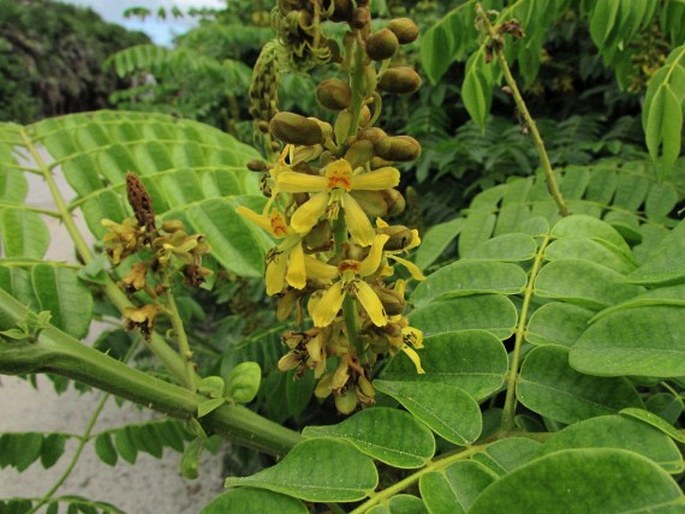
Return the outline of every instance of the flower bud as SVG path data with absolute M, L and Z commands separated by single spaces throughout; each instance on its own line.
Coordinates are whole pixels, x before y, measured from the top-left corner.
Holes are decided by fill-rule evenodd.
M 375 156 L 370 162 L 370 166 L 371 170 L 374 170 L 385 167 L 392 166 L 392 162 L 386 160 L 380 157 Z
M 162 225 L 162 230 L 168 233 L 172 233 L 185 230 L 185 227 L 182 221 L 174 219 L 175 220 L 171 220 L 165 221 Z
M 362 127 L 366 126 L 369 122 L 371 118 L 371 112 L 368 106 L 367 105 L 363 105 L 360 111 L 360 115 L 359 124 Z
M 397 18 L 390 21 L 387 28 L 394 33 L 400 44 L 405 44 L 410 43 L 417 39 L 419 31 L 417 26 L 411 18 Z
M 358 190 L 350 193 L 360 205 L 363 210 L 372 218 L 379 217 L 385 217 L 388 213 L 388 207 L 381 191 L 374 191 Z
M 421 152 L 421 146 L 417 140 L 409 136 L 395 136 L 381 139 L 374 145 L 374 149 L 377 155 L 382 158 L 391 161 L 399 161 L 403 162 L 410 161 L 417 159 Z
M 325 80 L 318 85 L 316 89 L 316 97 L 320 105 L 330 110 L 339 111 L 345 109 L 351 105 L 351 90 L 349 84 L 345 81 L 333 78 Z
M 374 287 L 374 291 L 380 300 L 387 314 L 392 316 L 393 315 L 401 314 L 404 310 L 405 306 L 404 298 L 395 291 L 391 289 L 382 287 Z M 387 248 L 387 246 L 383 248 Z
M 269 129 L 269 124 L 266 120 L 261 120 L 257 122 L 257 127 L 259 131 L 265 134 L 268 133 Z M 250 113 L 254 116 L 256 116 L 260 113 L 257 112 L 255 113 Z
M 272 135 L 287 144 L 304 145 L 309 145 L 322 144 L 324 141 L 324 135 L 319 125 L 316 121 L 291 112 L 278 112 L 272 119 L 270 123 L 270 128 Z
M 388 209 L 388 215 L 397 215 L 403 212 L 406 206 L 406 202 L 404 198 L 400 192 L 395 189 L 389 189 L 381 192 L 387 205 Z
M 344 393 L 335 395 L 334 399 L 336 408 L 339 413 L 346 415 L 352 413 L 356 408 L 358 403 L 358 399 L 356 394 L 354 390 L 350 389 Z
M 246 166 L 247 166 L 248 170 L 256 172 L 262 172 L 267 170 L 267 168 L 266 164 L 263 160 L 259 159 L 256 159 L 249 161 Z
M 351 0 L 334 0 L 334 9 L 333 13 L 330 18 L 333 22 L 340 22 L 349 21 L 351 17 L 353 8 Z
M 353 10 L 350 26 L 356 29 L 362 29 L 366 27 L 370 26 L 371 18 L 370 12 L 367 8 L 363 7 L 359 7 Z
M 399 47 L 399 42 L 397 37 L 391 30 L 384 28 L 370 35 L 366 43 L 366 53 L 372 60 L 379 61 L 391 58 L 397 51 Z
M 415 92 L 421 87 L 421 79 L 417 72 L 410 67 L 402 66 L 387 69 L 380 79 L 378 86 L 383 91 L 390 94 L 410 94 Z
M 414 231 L 405 226 L 399 225 L 394 225 L 376 229 L 378 233 L 387 235 L 390 237 L 384 246 L 384 250 L 389 251 L 398 251 L 406 249 L 414 241 Z
M 374 157 L 374 151 L 373 144 L 367 140 L 355 140 L 350 146 L 344 156 L 344 159 L 349 162 L 352 168 L 355 169 L 369 162 Z
M 352 113 L 348 110 L 341 111 L 336 119 L 334 129 L 336 141 L 339 146 L 345 143 L 349 135 L 352 123 Z
M 358 139 L 368 140 L 372 142 L 374 145 L 383 138 L 388 137 L 387 133 L 382 129 L 378 127 L 371 127 L 363 130 L 358 134 Z

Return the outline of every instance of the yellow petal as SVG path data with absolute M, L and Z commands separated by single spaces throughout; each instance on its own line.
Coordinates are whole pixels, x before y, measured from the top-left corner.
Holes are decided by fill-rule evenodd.
M 425 278 L 420 269 L 413 263 L 405 259 L 398 257 L 394 255 L 389 255 L 388 257 L 403 265 L 410 273 L 414 279 L 419 280 L 424 280 Z
M 289 255 L 287 267 L 286 280 L 289 285 L 297 289 L 302 289 L 305 287 L 307 278 L 304 257 L 304 253 L 301 241 L 299 241 L 292 249 Z
M 316 192 L 325 191 L 327 187 L 328 181 L 325 177 L 289 171 L 283 171 L 278 174 L 277 183 L 278 191 L 283 192 L 295 193 L 310 192 Z
M 352 178 L 352 190 L 383 190 L 390 189 L 398 185 L 400 180 L 400 173 L 396 168 L 390 167 L 384 167 L 370 172 L 357 175 Z
M 313 279 L 316 279 L 322 282 L 328 283 L 338 276 L 339 272 L 337 267 L 323 262 L 309 255 L 305 255 L 304 260 L 307 276 Z
M 390 225 L 381 218 L 377 216 L 376 221 L 376 226 L 379 228 L 388 228 Z
M 416 370 L 418 374 L 425 374 L 425 370 L 422 367 L 420 358 L 416 351 L 406 345 L 403 345 L 402 350 L 411 360 L 415 366 Z
M 420 330 L 413 327 L 404 327 L 402 330 L 402 337 L 404 342 L 411 344 L 414 348 L 419 349 L 424 348 L 423 341 L 423 334 Z
M 270 220 L 268 216 L 258 214 L 247 208 L 243 206 L 236 207 L 236 212 L 240 215 L 254 223 L 267 232 L 271 233 L 271 224 Z
M 369 284 L 363 281 L 355 281 L 356 291 L 356 297 L 357 299 L 369 316 L 374 325 L 381 327 L 387 325 L 387 318 L 382 303 L 377 295 Z
M 328 326 L 334 319 L 341 308 L 345 296 L 342 291 L 342 284 L 338 281 L 331 285 L 325 292 L 318 302 L 309 304 L 310 310 L 310 314 L 313 320 L 315 326 L 320 327 Z
M 366 258 L 363 259 L 359 270 L 359 275 L 364 277 L 371 275 L 377 271 L 380 265 L 383 254 L 383 247 L 390 237 L 386 234 L 378 234 L 373 239 L 373 243 L 369 253 Z
M 367 246 L 372 243 L 375 233 L 367 215 L 355 199 L 347 193 L 344 193 L 343 199 L 344 215 L 348 230 L 355 241 L 362 246 Z
M 306 202 L 299 207 L 294 213 L 291 219 L 291 225 L 292 229 L 301 234 L 308 233 L 319 220 L 324 213 L 328 204 L 329 196 L 328 192 L 322 192 L 313 196 Z
M 267 265 L 265 277 L 266 287 L 266 291 L 269 296 L 279 293 L 283 290 L 285 283 L 284 284 L 285 279 L 287 260 L 287 255 L 283 253 L 277 253 Z

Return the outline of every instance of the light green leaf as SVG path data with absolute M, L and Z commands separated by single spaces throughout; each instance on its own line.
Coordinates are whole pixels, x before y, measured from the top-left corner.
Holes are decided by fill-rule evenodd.
M 423 349 L 417 350 L 426 373 L 421 375 L 417 374 L 413 363 L 401 352 L 391 360 L 383 371 L 380 378 L 391 381 L 428 382 L 457 386 L 479 401 L 500 389 L 508 369 L 507 353 L 501 342 L 488 331 L 472 331 L 449 332 L 426 338 Z
M 456 218 L 449 221 L 431 226 L 425 233 L 421 235 L 421 245 L 416 249 L 415 258 L 415 263 L 420 269 L 424 270 L 439 258 L 445 250 L 461 231 L 461 227 L 464 222 L 464 218 Z
M 364 453 L 396 468 L 416 468 L 425 465 L 435 453 L 435 441 L 431 432 L 421 423 L 404 411 L 382 407 L 377 407 L 363 410 L 336 425 L 324 426 L 306 426 L 303 432 L 304 437 L 337 437 L 347 440 Z
M 440 301 L 432 302 L 424 307 L 415 310 L 408 316 L 412 325 L 422 330 L 425 335 L 432 335 L 448 332 L 477 329 L 490 331 L 500 339 L 506 339 L 512 335 L 518 319 L 518 314 L 516 308 L 509 298 L 500 295 L 476 295 L 478 296 L 461 297 Z
M 516 394 L 521 403 L 530 409 L 542 415 L 564 423 L 572 423 L 596 416 L 615 413 L 626 407 L 642 407 L 641 401 L 633 386 L 624 378 L 603 378 L 580 374 L 568 365 L 568 350 L 562 347 L 548 345 L 534 348 L 525 358 L 518 380 Z
M 217 376 L 210 376 L 204 378 L 197 383 L 197 391 L 201 393 L 206 394 L 212 398 L 218 398 L 223 397 L 225 388 L 225 382 L 221 377 Z
M 262 514 L 269 513 L 290 514 L 308 514 L 309 510 L 302 502 L 288 496 L 262 489 L 242 488 L 231 490 L 217 497 L 201 510 L 200 514 Z
M 631 253 L 630 249 L 623 237 L 610 225 L 599 219 L 590 216 L 577 214 L 562 218 L 556 223 L 551 232 L 552 236 L 559 239 L 568 237 L 585 238 L 600 242 L 607 247 L 617 253 L 630 257 Z M 606 184 L 602 182 L 601 186 L 606 190 Z M 601 202 L 607 203 L 608 199 Z
M 455 297 L 477 294 L 498 293 L 507 295 L 520 293 L 525 287 L 527 280 L 526 274 L 521 267 L 515 264 L 493 261 L 467 260 L 461 260 L 441 268 L 419 283 L 409 299 L 418 307 L 422 307 L 434 299 L 444 300 Z
M 378 481 L 378 475 L 372 460 L 361 453 L 349 443 L 336 439 L 308 439 L 298 444 L 280 461 L 275 465 L 248 477 L 229 477 L 226 481 L 226 487 L 241 486 L 255 487 L 285 494 L 305 501 L 322 502 L 349 502 L 361 500 L 376 488 Z
M 465 514 L 477 496 L 496 479 L 496 475 L 481 463 L 474 461 L 458 461 L 451 465 L 441 472 L 432 471 L 421 476 L 419 483 L 421 495 L 431 514 Z
M 662 418 L 651 412 L 641 409 L 631 408 L 621 409 L 620 414 L 635 419 L 639 420 L 644 423 L 648 424 L 662 432 L 674 440 L 685 444 L 685 434 L 678 430 Z M 678 465 L 683 466 L 682 458 Z
M 490 110 L 490 100 L 492 93 L 492 84 L 490 84 L 485 74 L 480 70 L 481 60 L 473 61 L 467 62 L 466 73 L 462 87 L 461 96 L 464 106 L 475 123 L 480 127 L 484 127 Z
M 616 415 L 609 415 L 588 419 L 574 424 L 553 435 L 544 445 L 543 450 L 545 454 L 560 450 L 578 448 L 612 448 L 628 450 L 642 455 L 657 463 L 665 470 L 671 474 L 680 473 L 683 469 L 682 455 L 673 441 L 667 435 L 647 424 L 630 418 Z M 625 409 L 629 412 L 650 413 L 640 409 Z
M 658 87 L 650 103 L 644 107 L 648 111 L 645 129 L 646 141 L 649 152 L 654 160 L 658 160 L 661 148 L 662 162 L 664 166 L 664 177 L 668 176 L 670 167 L 680 154 L 681 140 L 681 134 L 683 119 L 681 103 L 674 93 L 669 83 L 663 82 Z
M 552 242 L 545 250 L 545 258 L 550 261 L 565 260 L 587 260 L 599 265 L 607 267 L 619 273 L 624 274 L 632 272 L 637 266 L 632 259 L 627 258 L 625 254 L 619 253 L 615 250 L 598 241 L 576 237 L 566 237 Z
M 535 240 L 531 235 L 524 233 L 506 233 L 494 237 L 480 244 L 464 253 L 463 258 L 469 259 L 486 260 L 492 260 L 508 262 L 520 262 L 530 260 L 534 257 L 537 249 L 537 244 Z
M 226 402 L 226 398 L 213 398 L 202 401 L 198 404 L 197 413 L 198 418 L 203 417 L 215 410 Z
M 679 512 L 685 505 L 685 499 L 675 481 L 656 464 L 640 455 L 625 450 L 603 449 L 588 449 L 562 450 L 536 459 L 510 473 L 487 488 L 474 502 L 469 514 L 489 514 L 500 512 L 511 514 L 528 514 L 540 511 L 541 506 L 562 506 L 567 514 L 647 512 Z
M 33 212 L 19 207 L 15 208 L 0 208 L 0 240 L 3 256 L 7 258 L 15 258 L 42 259 L 48 247 L 50 238 L 47 227 L 39 215 Z
M 205 444 L 202 437 L 197 437 L 190 442 L 185 448 L 181 460 L 181 473 L 184 478 L 192 480 L 199 476 L 200 457 L 204 450 Z
M 653 377 L 675 377 L 685 375 L 685 306 L 654 305 L 620 310 L 603 317 L 591 326 L 579 339 L 571 350 L 569 362 L 572 367 L 581 372 L 601 376 L 637 375 Z
M 571 347 L 588 327 L 590 321 L 594 314 L 592 311 L 574 305 L 558 302 L 551 302 L 540 307 L 532 314 L 525 332 L 525 340 L 536 345 L 554 344 Z
M 685 283 L 685 221 L 681 221 L 650 253 L 640 267 L 627 276 L 627 280 L 633 283 L 654 285 L 659 284 Z
M 641 293 L 645 289 L 623 282 L 623 275 L 603 266 L 584 260 L 562 260 L 548 263 L 540 271 L 535 282 L 535 294 L 544 298 L 560 299 L 592 309 L 600 309 L 631 298 Z
M 247 403 L 253 400 L 257 393 L 261 382 L 261 370 L 258 362 L 243 362 L 234 367 L 229 374 L 226 385 L 226 393 L 228 397 L 239 403 Z
M 376 380 L 372 384 L 380 391 L 391 396 L 401 403 L 409 412 L 443 438 L 457 445 L 466 445 L 476 440 L 482 431 L 482 419 L 478 403 L 463 390 L 456 386 L 431 382 L 419 382 Z

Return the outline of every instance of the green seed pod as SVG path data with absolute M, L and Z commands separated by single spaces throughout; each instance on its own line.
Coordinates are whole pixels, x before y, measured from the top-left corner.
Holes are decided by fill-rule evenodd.
M 346 415 L 352 413 L 356 408 L 358 403 L 358 399 L 356 394 L 354 390 L 351 389 L 340 395 L 335 395 L 334 400 L 335 406 L 339 413 Z
M 381 61 L 391 58 L 397 51 L 399 47 L 399 42 L 397 37 L 391 30 L 384 28 L 370 35 L 366 43 L 366 53 L 372 60 Z
M 280 112 L 275 114 L 270 123 L 270 130 L 273 136 L 287 144 L 304 145 L 309 145 L 322 144 L 324 141 L 324 136 L 319 124 L 315 121 L 294 113 L 288 112 Z
M 375 67 L 370 65 L 364 67 L 364 97 L 370 97 L 374 95 L 376 91 L 378 80 L 378 76 Z
M 404 210 L 406 206 L 406 202 L 404 198 L 400 192 L 395 189 L 389 189 L 381 192 L 384 198 L 386 204 L 388 208 L 388 215 L 396 215 L 401 214 Z
M 345 109 L 351 105 L 351 90 L 349 84 L 343 80 L 334 78 L 325 80 L 318 85 L 316 89 L 316 97 L 320 105 L 330 110 L 339 111 Z
M 417 140 L 409 136 L 395 136 L 381 139 L 374 146 L 374 150 L 378 156 L 389 161 L 396 161 L 405 162 L 414 160 L 418 158 L 421 152 L 421 145 Z
M 390 21 L 387 28 L 395 34 L 400 44 L 405 44 L 410 43 L 417 39 L 419 33 L 419 29 L 413 20 L 409 18 L 397 18 Z
M 412 68 L 403 66 L 388 69 L 381 77 L 378 85 L 381 90 L 390 94 L 410 94 L 415 92 L 421 87 L 421 78 Z
M 363 166 L 373 158 L 374 154 L 373 144 L 367 140 L 357 140 L 351 144 L 344 156 L 344 159 L 349 162 L 353 169 Z

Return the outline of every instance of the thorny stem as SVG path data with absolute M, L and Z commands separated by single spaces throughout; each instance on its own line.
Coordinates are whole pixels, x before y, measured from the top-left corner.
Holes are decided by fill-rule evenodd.
M 76 224 L 69 209 L 60 192 L 50 167 L 44 160 L 27 134 L 25 130 L 21 130 L 24 146 L 29 152 L 36 166 L 44 178 L 52 196 L 56 207 L 56 212 L 59 216 L 70 236 L 79 255 L 86 265 L 94 260 L 94 256 Z M 188 386 L 192 385 L 186 379 L 186 369 L 183 361 L 159 334 L 153 333 L 149 343 L 150 349 L 162 362 L 167 369 L 178 380 Z M 126 308 L 134 306 L 125 294 L 111 278 L 107 277 L 104 287 L 105 293 L 119 311 L 123 313 Z
M 529 112 L 507 62 L 503 49 L 501 36 L 493 26 L 481 5 L 477 4 L 476 9 L 478 18 L 482 23 L 494 45 L 493 50 L 496 56 L 506 82 L 510 89 L 519 113 L 530 133 L 540 160 L 540 164 L 545 174 L 549 192 L 558 207 L 560 215 L 564 217 L 569 215 L 569 209 L 559 189 L 544 143 L 534 120 Z
M 85 430 L 81 436 L 79 443 L 67 467 L 54 484 L 49 491 L 45 493 L 35 506 L 30 510 L 28 514 L 34 514 L 44 505 L 52 499 L 54 495 L 70 475 L 78 462 L 85 446 L 91 439 L 91 435 L 94 427 L 106 403 L 111 395 L 109 394 L 104 394 L 98 403 L 89 420 Z M 137 341 L 133 343 L 121 361 L 125 363 L 131 358 L 137 347 Z
M 526 286 L 522 305 L 518 323 L 516 329 L 514 347 L 510 360 L 506 395 L 502 415 L 502 420 L 501 431 L 508 431 L 514 429 L 514 421 L 516 406 L 516 397 L 515 392 L 519 366 L 521 349 L 524 337 L 528 312 L 533 295 L 534 285 L 537 275 L 541 267 L 546 248 L 550 241 L 550 236 L 546 235 L 541 243 L 540 247 L 535 257 Z

